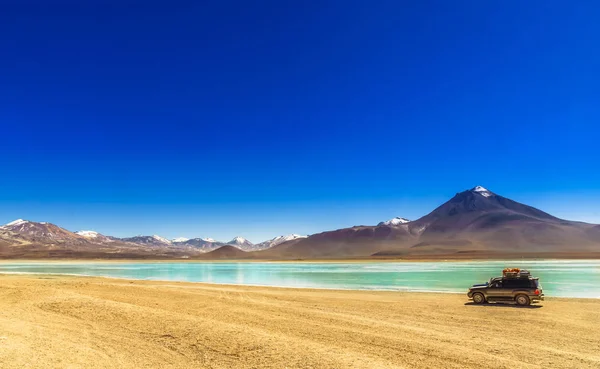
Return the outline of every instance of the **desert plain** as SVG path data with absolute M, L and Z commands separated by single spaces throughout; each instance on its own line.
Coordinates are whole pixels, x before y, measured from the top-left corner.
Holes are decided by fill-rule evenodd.
M 551 298 L 530 308 L 521 308 L 510 305 L 474 305 L 462 294 L 324 290 L 218 285 L 195 283 L 125 280 L 102 278 L 49 275 L 0 275 L 0 368 L 482 368 L 600 368 L 600 300 Z

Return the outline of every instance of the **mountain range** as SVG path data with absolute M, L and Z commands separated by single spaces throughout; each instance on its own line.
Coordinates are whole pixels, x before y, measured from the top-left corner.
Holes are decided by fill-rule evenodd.
M 157 235 L 147 236 L 141 235 L 132 237 L 120 238 L 104 235 L 97 232 L 84 230 L 72 232 L 48 222 L 36 222 L 19 219 L 0 227 L 0 257 L 105 257 L 186 257 L 195 256 L 212 251 L 224 246 L 231 246 L 242 251 L 254 251 L 263 250 L 286 241 L 307 237 L 293 234 L 284 236 L 279 236 L 261 243 L 255 244 L 242 237 L 238 236 L 227 242 L 217 241 L 211 238 L 197 238 L 189 239 L 180 237 L 170 240 Z
M 211 259 L 240 259 L 244 258 L 263 259 L 307 259 L 362 258 L 469 257 L 502 255 L 507 256 L 564 255 L 600 253 L 600 225 L 560 219 L 542 211 L 501 196 L 481 186 L 461 192 L 426 215 L 413 221 L 399 217 L 380 222 L 375 226 L 364 225 L 324 232 L 308 236 L 292 235 L 279 236 L 255 245 L 242 237 L 236 237 L 227 243 L 208 238 L 178 238 L 171 240 L 155 235 L 120 238 L 103 235 L 93 231 L 72 232 L 50 223 L 17 220 L 0 227 L 0 257 L 80 257 L 161 258 L 177 257 Z

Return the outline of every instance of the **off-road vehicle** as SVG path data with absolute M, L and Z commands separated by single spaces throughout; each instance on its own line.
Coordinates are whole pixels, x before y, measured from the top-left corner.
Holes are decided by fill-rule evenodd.
M 516 268 L 508 268 L 503 270 L 503 276 L 492 278 L 487 283 L 473 285 L 469 290 L 467 296 L 477 304 L 482 304 L 488 302 L 514 302 L 518 305 L 524 306 L 544 300 L 544 296 L 541 285 L 538 278 L 535 278 L 530 275 L 529 271 Z

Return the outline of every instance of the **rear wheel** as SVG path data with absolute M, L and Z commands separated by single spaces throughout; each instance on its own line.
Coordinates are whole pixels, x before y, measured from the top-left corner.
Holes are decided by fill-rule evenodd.
M 483 294 L 481 293 L 474 293 L 472 297 L 475 304 L 481 304 L 485 303 L 485 298 Z
M 515 302 L 520 306 L 526 306 L 530 305 L 530 300 L 528 296 L 523 294 L 520 294 L 515 297 Z

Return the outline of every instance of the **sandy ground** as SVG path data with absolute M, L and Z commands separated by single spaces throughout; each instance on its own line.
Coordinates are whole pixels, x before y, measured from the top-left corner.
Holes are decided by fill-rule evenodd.
M 445 294 L 313 290 L 228 286 L 185 283 L 136 281 L 62 276 L 0 275 L 0 368 L 471 368 L 491 367 L 504 368 L 600 368 L 600 300 L 572 299 L 550 299 L 533 308 L 520 308 L 508 305 L 473 305 L 467 303 L 466 296 Z

